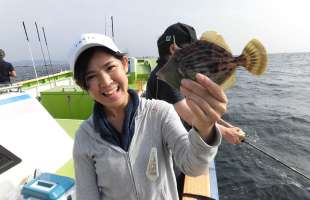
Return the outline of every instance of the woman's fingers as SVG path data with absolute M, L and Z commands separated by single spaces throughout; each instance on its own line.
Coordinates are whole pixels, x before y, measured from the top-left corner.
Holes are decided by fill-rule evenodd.
M 202 74 L 198 73 L 196 75 L 196 81 L 200 84 L 206 89 L 208 90 L 210 94 L 211 94 L 217 99 L 222 102 L 227 102 L 227 98 L 222 88 L 219 87 L 219 86 L 206 76 Z
M 226 97 L 225 93 L 224 96 L 220 98 L 221 100 L 209 91 L 209 90 L 198 83 L 187 79 L 183 79 L 181 83 L 181 87 L 180 90 L 183 95 L 189 97 L 193 96 L 197 97 L 195 98 L 196 100 L 199 96 L 203 101 L 209 102 L 207 103 L 218 112 L 222 114 L 225 112 L 226 112 L 226 107 L 227 103 L 226 101 Z M 216 88 L 219 89 L 219 88 L 220 87 Z M 222 93 L 220 92 L 219 92 L 217 93 Z
M 222 88 L 219 86 L 206 76 L 198 73 L 197 75 L 196 73 L 196 81 L 193 81 L 189 79 L 182 79 L 181 84 L 182 86 L 192 90 L 194 92 L 201 96 L 202 96 L 207 93 L 211 95 L 220 102 L 227 103 L 227 98 Z
M 197 74 L 196 81 L 194 81 L 187 79 L 182 79 L 181 84 L 180 90 L 182 95 L 186 96 L 187 103 L 192 111 L 193 115 L 193 119 L 192 123 L 199 131 L 201 133 L 205 136 L 209 134 L 210 129 L 216 121 L 220 120 L 222 115 L 226 112 L 227 100 L 226 96 L 222 89 L 216 84 L 205 76 L 201 74 Z
M 209 118 L 209 120 L 214 122 L 220 119 L 222 114 L 224 113 L 226 109 L 224 105 L 221 104 L 223 103 L 219 103 L 214 99 L 210 96 L 204 95 L 206 96 L 200 96 L 194 93 L 190 90 L 186 88 L 181 86 L 180 90 L 183 95 L 186 96 L 186 99 L 190 99 L 192 101 L 192 105 L 193 103 L 197 104 L 194 106 L 200 108 L 204 115 L 207 115 Z M 194 110 L 192 110 L 194 114 L 195 113 L 196 114 Z
M 197 118 L 193 117 L 192 120 L 192 125 L 193 125 L 198 128 L 202 127 L 201 126 L 199 122 L 195 119 L 201 119 L 198 121 L 202 121 L 204 127 L 205 125 L 210 126 L 211 126 L 212 123 L 210 119 L 211 117 L 208 115 L 206 115 L 205 111 L 202 110 L 192 99 L 188 98 L 186 98 L 187 105 L 191 108 L 192 114 L 193 112 L 196 117 Z M 209 123 L 207 124 L 204 123 L 207 121 L 209 121 Z M 211 109 L 210 108 L 210 112 L 213 112 L 215 111 L 211 111 Z

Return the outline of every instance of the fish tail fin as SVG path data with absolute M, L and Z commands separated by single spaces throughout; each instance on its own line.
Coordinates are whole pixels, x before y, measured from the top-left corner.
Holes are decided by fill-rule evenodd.
M 241 65 L 245 67 L 249 72 L 255 75 L 260 75 L 264 73 L 266 69 L 267 65 L 267 53 L 265 48 L 260 41 L 256 39 L 252 39 L 245 47 L 240 57 L 244 59 L 241 60 L 243 61 Z

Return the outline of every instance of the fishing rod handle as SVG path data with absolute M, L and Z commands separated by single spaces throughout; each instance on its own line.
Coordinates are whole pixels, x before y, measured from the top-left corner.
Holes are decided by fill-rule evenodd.
M 29 42 L 28 34 L 27 33 L 24 21 L 22 22 L 25 33 L 27 41 Z

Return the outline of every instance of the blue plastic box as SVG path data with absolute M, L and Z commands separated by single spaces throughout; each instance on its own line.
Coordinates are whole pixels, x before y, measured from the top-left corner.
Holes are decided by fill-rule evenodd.
M 42 173 L 42 174 L 28 183 L 23 186 L 22 190 L 22 194 L 24 199 L 32 198 L 46 200 L 58 200 L 63 198 L 63 197 L 71 199 L 73 198 L 68 196 L 71 195 L 70 192 L 75 184 L 75 181 L 71 178 L 48 173 Z

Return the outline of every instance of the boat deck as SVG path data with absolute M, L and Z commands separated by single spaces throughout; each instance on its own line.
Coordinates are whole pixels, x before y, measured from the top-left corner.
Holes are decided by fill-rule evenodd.
M 56 120 L 59 124 L 68 134 L 73 140 L 74 138 L 75 133 L 83 121 L 84 120 L 68 119 L 56 119 Z M 74 178 L 74 173 L 73 160 L 71 159 L 55 173 L 66 176 L 73 178 Z

